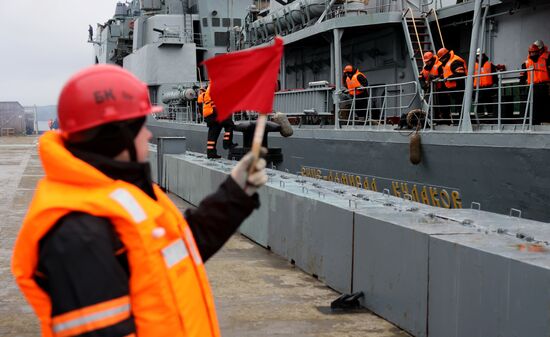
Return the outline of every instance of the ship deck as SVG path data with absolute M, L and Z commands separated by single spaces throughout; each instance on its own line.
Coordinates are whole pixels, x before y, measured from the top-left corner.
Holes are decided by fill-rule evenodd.
M 332 314 L 329 307 L 338 294 L 313 277 L 299 270 L 282 258 L 257 245 L 240 235 L 235 235 L 222 250 L 206 264 L 216 301 L 222 335 L 226 337 L 237 336 L 351 336 L 396 337 L 409 335 L 365 309 L 351 313 Z M 0 224 L 0 323 L 0 336 L 30 337 L 39 335 L 38 321 L 24 300 L 11 275 L 10 264 L 13 244 L 38 181 L 44 175 L 36 150 L 36 137 L 0 137 L 0 183 L 3 188 L 0 198 L 0 215 L 3 220 Z M 172 194 L 173 200 L 181 210 L 190 206 Z

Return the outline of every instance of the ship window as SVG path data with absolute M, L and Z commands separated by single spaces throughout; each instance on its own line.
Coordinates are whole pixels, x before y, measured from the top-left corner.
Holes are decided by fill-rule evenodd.
M 225 27 L 230 27 L 230 18 L 223 18 L 222 21 L 222 26 Z
M 212 26 L 215 27 L 219 27 L 220 25 L 220 18 L 212 18 Z
M 214 42 L 215 46 L 228 46 L 229 36 L 228 32 L 215 32 L 214 35 Z
M 204 18 L 202 19 L 203 21 L 203 27 L 208 27 L 208 18 Z
M 239 18 L 234 18 L 233 21 L 233 25 L 235 26 L 239 26 L 240 28 L 241 24 L 241 19 Z

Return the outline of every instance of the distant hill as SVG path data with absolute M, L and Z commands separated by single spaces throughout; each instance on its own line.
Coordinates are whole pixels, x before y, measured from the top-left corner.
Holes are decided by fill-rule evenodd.
M 55 119 L 57 116 L 57 106 L 53 105 L 49 105 L 51 106 L 37 106 L 37 120 L 40 121 L 47 121 L 50 119 Z

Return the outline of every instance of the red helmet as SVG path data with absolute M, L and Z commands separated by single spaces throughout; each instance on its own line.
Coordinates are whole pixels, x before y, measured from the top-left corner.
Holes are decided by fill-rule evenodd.
M 348 64 L 349 65 L 346 65 L 343 71 L 345 72 L 343 73 L 349 73 L 353 72 L 353 66 Z
M 434 56 L 432 52 L 428 51 L 429 52 L 425 52 L 423 56 L 423 61 L 426 62 L 430 61 Z
M 447 54 L 448 52 L 449 54 L 449 50 L 443 47 L 444 48 L 439 49 L 437 53 L 437 57 L 440 58 L 441 58 Z
M 162 107 L 152 106 L 150 100 L 147 86 L 131 73 L 121 67 L 110 65 L 95 65 L 84 69 L 71 77 L 63 88 L 58 101 L 58 112 L 60 129 L 63 133 L 68 134 L 89 129 L 103 124 L 137 118 L 162 111 Z
M 534 44 L 531 44 L 528 50 L 529 53 L 534 52 L 539 52 L 540 50 L 539 46 L 537 44 L 533 43 Z

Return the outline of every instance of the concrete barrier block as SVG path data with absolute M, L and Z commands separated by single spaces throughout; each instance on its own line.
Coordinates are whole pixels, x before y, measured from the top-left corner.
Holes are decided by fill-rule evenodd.
M 426 326 L 428 305 L 428 249 L 429 236 L 406 227 L 396 225 L 362 215 L 356 214 L 355 219 L 353 280 L 353 292 L 364 291 L 363 305 L 378 314 L 418 337 L 427 336 Z
M 546 336 L 550 335 L 550 254 L 546 248 L 532 248 L 539 247 L 514 238 L 501 235 L 479 233 L 471 235 L 439 235 L 430 237 L 429 318 L 428 322 L 430 337 L 487 336 L 485 337 Z
M 446 233 L 475 233 L 472 229 L 452 222 L 412 212 L 402 211 L 398 206 L 359 208 L 355 215 L 353 282 L 353 292 L 361 291 L 365 293 L 363 305 L 416 336 L 427 336 L 429 264 L 430 249 L 429 240 L 431 235 Z
M 238 230 L 244 235 L 260 245 L 267 248 L 268 244 L 268 229 L 270 218 L 269 195 L 271 188 L 267 186 L 259 191 L 260 208 L 254 211 L 249 218 L 248 217 Z
M 269 188 L 269 225 L 267 241 L 273 252 L 295 262 L 296 266 L 308 273 L 316 275 L 329 286 L 341 292 L 351 292 L 351 270 L 353 215 L 351 211 L 309 198 L 305 195 L 299 195 L 275 188 Z

